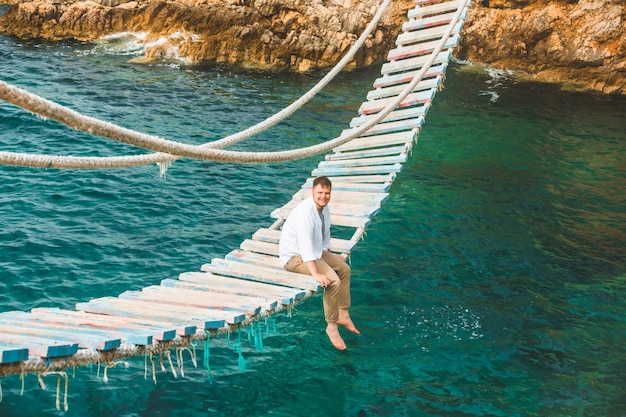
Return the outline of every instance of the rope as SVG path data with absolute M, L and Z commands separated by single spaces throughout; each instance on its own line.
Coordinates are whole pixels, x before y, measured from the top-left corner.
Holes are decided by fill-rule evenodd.
M 268 152 L 244 152 L 213 149 L 214 143 L 209 143 L 202 145 L 188 145 L 132 131 L 91 117 L 83 116 L 71 110 L 0 81 L 0 98 L 13 103 L 12 97 L 25 95 L 33 98 L 33 106 L 28 109 L 45 117 L 50 117 L 77 129 L 107 137 L 110 132 L 116 132 L 116 140 L 155 151 L 182 157 L 233 163 L 257 163 L 280 162 L 303 158 L 328 151 L 361 135 L 382 120 L 397 107 L 421 80 L 445 45 L 461 15 L 470 0 L 466 0 L 457 10 L 445 33 L 427 61 L 400 94 L 372 119 L 350 133 L 317 145 L 288 151 Z M 0 164 L 54 168 L 95 168 L 101 157 L 87 157 L 85 165 L 85 158 L 37 155 L 7 152 L 0 152 Z M 45 103 L 58 110 L 58 114 L 48 112 L 48 106 L 34 105 L 36 103 Z M 109 168 L 116 158 L 136 158 L 131 156 L 105 158 Z M 154 158 L 153 154 L 145 156 Z
M 204 330 L 206 331 L 206 339 L 204 343 L 204 360 L 205 368 L 207 371 L 207 376 L 209 381 L 212 385 L 212 381 L 210 365 L 210 334 L 208 330 Z
M 245 130 L 217 141 L 197 146 L 184 144 L 137 132 L 103 121 L 88 116 L 84 116 L 72 110 L 21 89 L 0 81 L 0 98 L 8 102 L 44 117 L 54 119 L 72 128 L 158 152 L 157 154 L 114 157 L 68 157 L 8 152 L 0 152 L 0 163 L 8 165 L 48 168 L 109 168 L 135 166 L 156 163 L 170 163 L 180 157 L 187 157 L 225 162 L 237 162 L 236 155 L 222 156 L 212 154 L 208 149 L 223 147 L 243 140 L 265 130 L 288 117 L 311 99 L 320 91 L 351 61 L 378 23 L 392 0 L 385 0 L 363 33 L 338 64 L 308 92 L 284 109 L 263 121 Z M 252 162 L 266 162 L 262 160 Z M 164 166 L 160 166 L 163 173 Z
M 166 354 L 170 367 L 172 373 L 175 379 L 177 379 L 178 378 L 177 373 L 173 365 L 171 358 L 171 351 L 167 351 Z

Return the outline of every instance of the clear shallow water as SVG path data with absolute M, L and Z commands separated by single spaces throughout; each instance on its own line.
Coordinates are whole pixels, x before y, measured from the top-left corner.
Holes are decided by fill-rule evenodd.
M 349 352 L 331 351 L 324 335 L 320 298 L 310 299 L 296 309 L 292 318 L 277 316 L 277 333 L 265 338 L 263 353 L 246 347 L 247 372 L 238 371 L 236 354 L 223 337 L 211 342 L 212 384 L 204 370 L 185 363 L 185 379 L 159 372 L 157 386 L 144 379 L 143 360 L 110 370 L 107 385 L 94 369 L 78 369 L 69 384 L 69 412 L 55 411 L 55 377 L 47 377 L 48 390 L 40 390 L 35 377 L 27 376 L 23 397 L 19 377 L 2 378 L 1 416 L 216 416 L 626 416 L 625 224 L 625 99 L 560 91 L 554 86 L 517 82 L 509 76 L 456 65 L 449 70 L 445 89 L 438 94 L 411 158 L 393 186 L 392 193 L 353 256 L 353 315 L 364 334 L 360 337 L 346 336 Z M 287 201 L 322 157 L 273 165 L 227 165 L 199 161 L 177 160 L 162 179 L 156 166 L 104 171 L 63 171 L 0 167 L 0 311 L 55 306 L 73 309 L 74 303 L 159 283 L 229 252 L 258 228 L 271 224 L 270 211 Z M 89 114 L 135 129 L 190 143 L 209 141 L 240 130 L 284 107 L 317 81 L 319 77 L 127 64 L 128 57 L 89 45 L 26 45 L 0 36 L 0 64 L 2 79 Z M 314 143 L 336 135 L 345 128 L 379 72 L 376 68 L 343 75 L 329 90 L 287 122 L 237 148 L 271 150 Z M 0 148 L 7 150 L 83 155 L 138 153 L 132 148 L 72 131 L 0 102 Z

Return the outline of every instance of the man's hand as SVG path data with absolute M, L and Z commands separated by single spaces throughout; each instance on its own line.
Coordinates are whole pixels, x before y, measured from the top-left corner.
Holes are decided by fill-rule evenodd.
M 313 276 L 316 281 L 320 283 L 320 285 L 324 288 L 330 284 L 330 279 L 324 274 L 317 272 L 319 273 L 314 274 Z

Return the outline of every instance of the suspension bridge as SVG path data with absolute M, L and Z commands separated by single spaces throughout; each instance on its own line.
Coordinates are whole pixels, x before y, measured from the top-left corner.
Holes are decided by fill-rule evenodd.
M 107 379 L 107 370 L 125 358 L 140 356 L 150 360 L 154 380 L 155 356 L 168 363 L 175 376 L 172 353 L 180 368 L 186 352 L 197 366 L 196 345 L 203 342 L 204 364 L 208 368 L 210 339 L 215 335 L 237 333 L 237 341 L 232 344 L 239 354 L 240 366 L 245 366 L 241 351 L 241 330 L 247 331 L 248 340 L 256 349 L 262 349 L 262 321 L 272 320 L 276 313 L 290 310 L 298 303 L 316 294 L 321 288 L 311 276 L 287 272 L 278 264 L 278 243 L 282 225 L 292 209 L 309 194 L 313 177 L 327 175 L 334 184 L 330 206 L 332 226 L 348 228 L 352 235 L 349 239 L 331 239 L 331 252 L 349 257 L 389 194 L 390 187 L 410 154 L 435 95 L 442 87 L 446 69 L 459 38 L 470 0 L 416 0 L 415 8 L 410 10 L 379 77 L 347 129 L 338 137 L 311 147 L 278 152 L 246 152 L 228 151 L 223 148 L 265 130 L 289 116 L 320 91 L 345 67 L 373 30 L 391 1 L 385 0 L 366 29 L 343 59 L 314 87 L 294 103 L 262 122 L 234 135 L 199 146 L 183 144 L 129 130 L 79 113 L 21 89 L 0 81 L 0 99 L 70 127 L 154 151 L 143 155 L 107 157 L 79 157 L 0 152 L 0 163 L 28 167 L 78 169 L 106 169 L 157 163 L 164 170 L 177 159 L 186 157 L 225 162 L 262 163 L 287 160 L 327 153 L 291 201 L 270 213 L 274 223 L 257 231 L 227 255 L 200 266 L 200 271 L 182 272 L 177 279 L 165 279 L 159 285 L 78 303 L 75 310 L 45 308 L 0 313 L 0 376 L 36 374 L 40 380 L 47 375 L 57 375 L 57 408 L 61 409 L 60 388 L 63 377 L 67 388 L 67 369 L 78 366 L 97 365 L 104 368 L 103 379 Z

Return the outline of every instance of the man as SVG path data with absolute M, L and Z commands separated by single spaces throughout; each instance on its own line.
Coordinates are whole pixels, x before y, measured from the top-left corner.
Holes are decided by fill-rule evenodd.
M 285 269 L 294 272 L 311 275 L 324 289 L 323 303 L 325 317 L 327 324 L 326 332 L 334 347 L 340 350 L 346 350 L 346 345 L 339 332 L 338 324 L 356 334 L 360 334 L 351 320 L 348 310 L 351 304 L 350 291 L 350 282 L 351 270 L 342 257 L 330 253 L 330 211 L 327 205 L 330 201 L 332 184 L 326 176 L 316 177 L 313 182 L 312 195 L 299 204 L 290 214 L 283 226 L 279 246 L 280 263 Z

